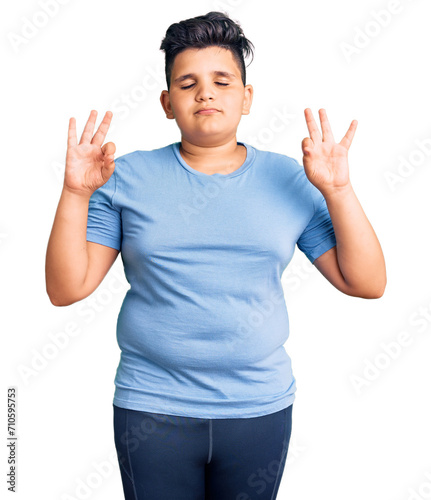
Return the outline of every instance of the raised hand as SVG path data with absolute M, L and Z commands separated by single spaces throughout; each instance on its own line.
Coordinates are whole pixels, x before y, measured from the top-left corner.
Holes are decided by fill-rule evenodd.
M 304 170 L 311 183 L 321 191 L 324 196 L 338 191 L 348 186 L 350 182 L 349 175 L 347 155 L 357 127 L 357 120 L 353 120 L 347 132 L 338 145 L 334 140 L 329 122 L 324 108 L 319 110 L 320 119 L 323 136 L 323 140 L 312 114 L 311 110 L 308 107 L 305 111 L 305 117 L 310 136 L 303 139 L 302 144 Z
M 110 125 L 113 113 L 111 111 L 107 111 L 96 133 L 93 135 L 94 128 L 97 116 L 97 111 L 92 110 L 81 137 L 79 144 L 77 143 L 76 128 L 76 120 L 72 117 L 69 121 L 68 142 L 64 182 L 63 188 L 80 195 L 91 196 L 92 193 L 108 181 L 115 169 L 114 155 L 116 148 L 114 142 L 109 142 L 102 146 Z

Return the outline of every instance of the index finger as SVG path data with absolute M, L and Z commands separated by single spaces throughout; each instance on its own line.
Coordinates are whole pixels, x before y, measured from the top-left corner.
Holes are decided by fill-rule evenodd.
M 320 132 L 314 119 L 310 108 L 306 108 L 304 112 L 307 125 L 310 135 L 311 138 L 314 144 L 321 142 L 322 138 Z
M 91 142 L 91 144 L 96 144 L 94 145 L 102 146 L 103 143 L 108 131 L 111 121 L 113 114 L 111 111 L 107 111 L 94 136 Z

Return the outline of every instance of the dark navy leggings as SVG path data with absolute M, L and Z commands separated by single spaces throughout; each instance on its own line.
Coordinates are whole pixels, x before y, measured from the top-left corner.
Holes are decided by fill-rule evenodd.
M 253 418 L 213 419 L 176 416 L 125 409 L 114 405 L 114 434 L 124 493 L 126 500 L 272 500 L 276 499 L 286 460 L 292 427 L 292 405 L 274 413 Z

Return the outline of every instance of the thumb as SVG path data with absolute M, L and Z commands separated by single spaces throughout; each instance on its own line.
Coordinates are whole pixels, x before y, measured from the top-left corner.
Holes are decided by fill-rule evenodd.
M 113 142 L 109 142 L 104 145 L 103 145 L 101 149 L 103 154 L 106 155 L 112 155 L 115 153 L 116 149 L 116 147 L 114 143 Z
M 310 137 L 305 137 L 307 138 L 304 138 L 301 145 L 302 145 L 302 149 L 303 153 L 305 156 L 308 155 L 313 148 L 313 142 Z
M 108 142 L 108 143 L 104 145 L 101 149 L 104 156 L 104 168 L 106 168 L 111 174 L 115 167 L 114 156 L 116 149 L 116 145 L 112 142 Z

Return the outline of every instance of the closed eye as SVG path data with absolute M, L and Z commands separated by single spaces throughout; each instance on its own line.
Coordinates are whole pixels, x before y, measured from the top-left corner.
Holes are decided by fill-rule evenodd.
M 214 82 L 218 85 L 224 86 L 228 86 L 230 84 L 218 82 Z M 188 89 L 195 85 L 196 84 L 191 84 L 191 85 L 183 87 L 180 88 L 182 89 Z

